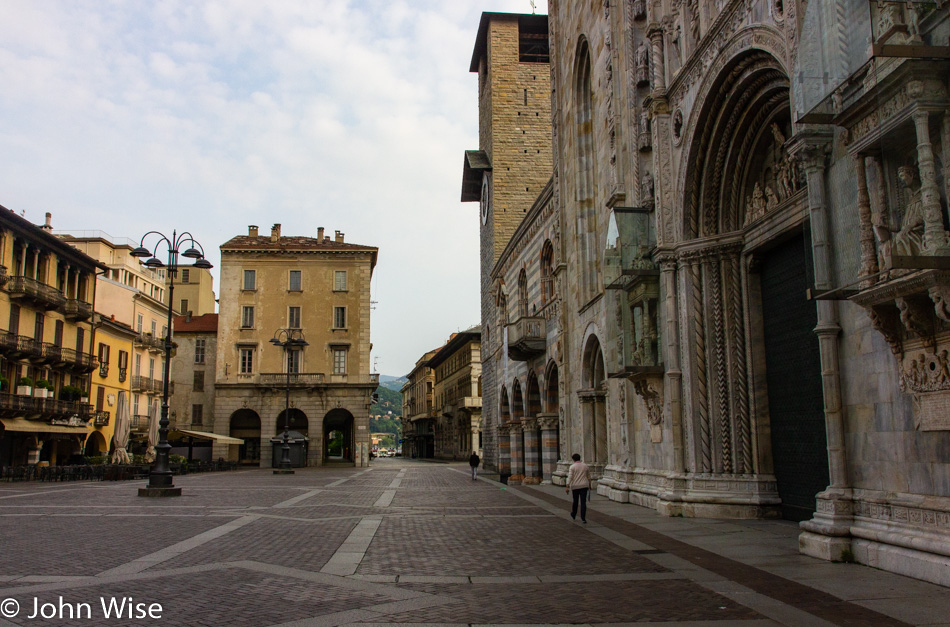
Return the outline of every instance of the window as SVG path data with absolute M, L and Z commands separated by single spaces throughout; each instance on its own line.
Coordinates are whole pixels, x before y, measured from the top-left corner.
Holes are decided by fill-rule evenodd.
M 251 374 L 253 371 L 253 366 L 254 348 L 242 348 L 240 351 L 240 374 Z
M 41 312 L 35 312 L 35 318 L 34 339 L 39 342 L 42 342 L 43 340 L 45 321 L 45 314 Z
M 81 328 L 77 328 L 76 333 L 77 340 L 76 345 L 76 349 L 78 353 L 84 353 L 84 341 L 85 329 Z
M 156 335 L 157 327 L 157 323 L 154 319 L 151 322 L 151 328 L 150 332 L 153 337 Z
M 155 359 L 150 357 L 149 362 L 149 378 L 154 379 L 155 377 Z
M 189 283 L 190 275 L 190 269 L 182 269 L 181 280 L 182 283 Z
M 242 309 L 242 321 L 241 328 L 254 328 L 254 306 L 243 306 Z
M 119 377 L 119 381 L 122 382 L 126 381 L 127 375 L 128 365 L 128 361 L 129 353 L 126 351 L 120 350 L 118 356 Z
M 256 270 L 244 270 L 243 275 L 243 290 L 252 290 L 256 289 Z
M 288 328 L 295 329 L 301 328 L 300 321 L 300 306 L 290 306 L 288 312 Z
M 133 397 L 133 415 L 136 416 L 142 415 L 140 413 L 140 395 L 136 393 Z
M 293 373 L 297 373 L 301 372 L 302 350 L 290 350 L 287 354 L 288 364 L 287 362 L 288 372 Z
M 189 307 L 189 303 L 188 299 L 181 299 L 180 303 L 180 307 L 179 311 L 183 314 L 187 314 L 189 310 L 188 307 Z
M 204 391 L 204 371 L 195 371 L 193 377 L 193 391 L 198 392 Z
M 288 291 L 301 291 L 301 270 L 289 270 L 289 282 Z
M 141 354 L 135 354 L 135 365 L 134 372 L 135 376 L 140 376 L 141 372 L 141 358 L 142 358 Z
M 54 345 L 58 347 L 63 347 L 64 323 L 62 320 L 55 320 L 54 341 Z
M 192 419 L 191 421 L 192 425 L 202 425 L 203 419 L 203 405 L 199 404 L 192 404 Z
M 334 328 L 341 329 L 346 328 L 346 307 L 334 307 Z
M 102 386 L 99 386 L 97 394 L 96 407 L 96 412 L 102 412 L 103 410 L 105 398 L 106 388 Z
M 334 291 L 347 291 L 347 272 L 337 270 L 334 274 Z
M 20 307 L 15 304 L 11 304 L 10 308 L 9 327 L 9 332 L 12 334 L 17 335 L 19 331 L 19 327 Z
M 206 342 L 205 338 L 197 338 L 195 341 L 195 352 L 194 363 L 199 364 L 205 363 L 205 354 Z
M 346 357 L 347 351 L 344 349 L 337 348 L 333 350 L 333 374 L 346 374 Z
M 100 363 L 99 376 L 104 377 L 108 376 L 110 356 L 110 349 L 111 347 L 103 343 L 98 343 L 98 358 Z
M 136 329 L 137 333 L 141 334 L 143 331 L 143 327 L 144 321 L 143 314 L 138 314 L 137 319 L 137 324 Z
M 540 265 L 541 283 L 541 291 L 542 303 L 545 305 L 554 301 L 554 286 L 553 265 L 554 253 L 553 246 L 549 240 L 546 240 L 542 248 Z

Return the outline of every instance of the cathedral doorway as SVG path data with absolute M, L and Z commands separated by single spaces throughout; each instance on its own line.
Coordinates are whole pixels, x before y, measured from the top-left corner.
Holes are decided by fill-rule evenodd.
M 818 338 L 813 331 L 818 321 L 815 303 L 806 299 L 806 253 L 804 237 L 800 234 L 764 254 L 761 267 L 762 308 L 772 454 L 784 519 L 798 521 L 810 519 L 815 511 L 816 494 L 828 487 L 829 477 Z

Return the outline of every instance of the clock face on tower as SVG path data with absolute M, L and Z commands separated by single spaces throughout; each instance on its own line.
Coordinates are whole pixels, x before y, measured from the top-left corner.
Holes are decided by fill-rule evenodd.
M 487 224 L 488 215 L 490 206 L 490 190 L 489 177 L 487 173 L 483 173 L 483 180 L 481 192 L 480 208 L 481 212 L 481 220 L 483 225 Z

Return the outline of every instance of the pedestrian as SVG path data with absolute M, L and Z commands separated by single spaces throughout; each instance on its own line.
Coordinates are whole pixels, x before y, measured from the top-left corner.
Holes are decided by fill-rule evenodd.
M 471 468 L 472 479 L 473 481 L 477 479 L 477 469 L 480 463 L 480 459 L 476 452 L 473 452 L 469 459 L 469 464 Z
M 572 455 L 573 464 L 570 467 L 568 472 L 566 486 L 566 492 L 571 492 L 573 498 L 571 514 L 571 519 L 576 519 L 578 508 L 580 502 L 580 513 L 582 522 L 586 524 L 586 515 L 588 495 L 591 485 L 590 469 L 586 464 L 582 462 L 579 454 L 576 453 Z

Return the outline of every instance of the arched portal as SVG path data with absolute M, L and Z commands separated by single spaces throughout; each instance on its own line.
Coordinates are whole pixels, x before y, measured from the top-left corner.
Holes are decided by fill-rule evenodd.
M 602 472 L 608 458 L 607 422 L 606 417 L 606 381 L 604 360 L 600 342 L 596 335 L 592 334 L 587 339 L 582 358 L 582 381 L 583 389 L 579 391 L 583 418 L 584 438 L 584 457 L 594 472 Z
M 108 453 L 105 439 L 101 432 L 97 431 L 92 431 L 87 438 L 84 446 L 84 450 L 83 454 L 88 457 L 99 456 Z
M 561 433 L 559 379 L 559 371 L 555 362 L 551 361 L 548 366 L 545 379 L 543 399 L 545 412 L 549 418 L 542 426 L 542 441 L 543 469 L 546 480 L 549 473 L 553 473 L 557 462 L 561 457 L 560 439 Z
M 328 462 L 354 463 L 354 454 L 355 428 L 353 415 L 347 410 L 340 408 L 336 408 L 327 413 L 323 420 L 323 451 L 324 465 Z
M 229 436 L 244 439 L 244 444 L 240 445 L 238 451 L 238 462 L 247 465 L 259 465 L 261 448 L 261 421 L 259 415 L 251 409 L 243 408 L 233 413 L 230 419 Z
M 685 171 L 683 229 L 685 239 L 703 242 L 682 264 L 679 275 L 688 307 L 685 351 L 692 383 L 685 463 L 688 471 L 733 477 L 775 473 L 779 496 L 794 507 L 783 507 L 786 518 L 810 518 L 816 494 L 828 485 L 818 341 L 813 331 L 817 320 L 815 304 L 806 300 L 807 266 L 810 260 L 802 230 L 807 208 L 804 177 L 797 157 L 790 149 L 792 130 L 788 77 L 780 61 L 766 51 L 753 49 L 737 55 L 710 84 L 690 142 Z M 770 434 L 770 439 L 756 441 L 756 434 Z
M 309 437 L 309 422 L 305 413 L 299 409 L 290 407 L 289 412 L 289 430 L 298 432 Z M 285 426 L 285 418 L 288 414 L 286 410 L 280 412 L 275 424 L 275 432 L 278 436 L 283 433 Z

